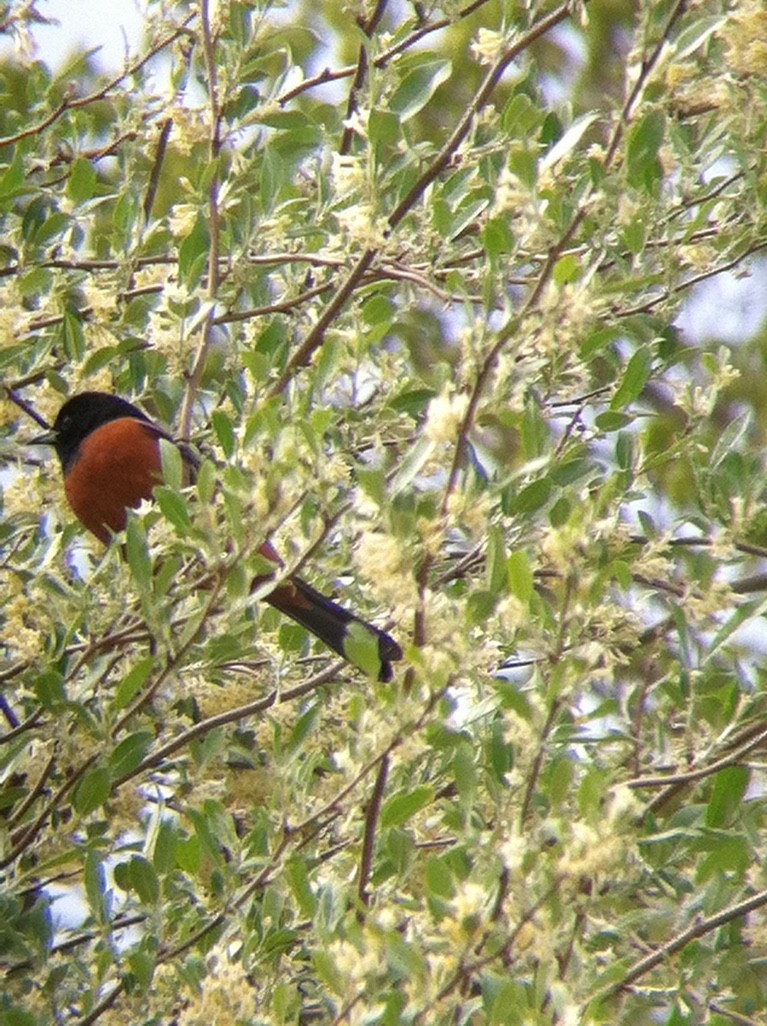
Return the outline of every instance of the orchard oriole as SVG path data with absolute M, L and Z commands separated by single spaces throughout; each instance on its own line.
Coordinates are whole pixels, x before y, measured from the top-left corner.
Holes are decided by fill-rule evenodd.
M 68 502 L 81 523 L 103 543 L 126 526 L 128 509 L 138 507 L 141 501 L 152 497 L 153 488 L 163 480 L 159 439 L 172 440 L 171 436 L 128 401 L 107 393 L 83 392 L 67 400 L 58 412 L 51 431 L 33 440 L 33 444 L 51 444 L 60 459 Z M 378 677 L 385 681 L 392 678 L 391 662 L 402 658 L 400 646 L 391 636 L 325 596 L 297 576 L 292 575 L 277 584 L 264 600 L 314 634 L 335 652 L 347 659 L 346 644 L 350 625 L 359 624 L 377 641 L 380 664 Z M 260 553 L 279 567 L 283 563 L 270 542 L 261 545 Z M 194 456 L 186 446 L 180 446 L 185 462 L 194 470 Z

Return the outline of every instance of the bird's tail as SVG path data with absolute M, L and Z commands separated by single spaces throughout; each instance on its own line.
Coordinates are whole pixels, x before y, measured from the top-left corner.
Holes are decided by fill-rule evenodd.
M 349 643 L 354 636 L 353 625 L 357 625 L 376 642 L 379 662 L 378 680 L 387 681 L 392 677 L 391 662 L 402 659 L 402 650 L 396 641 L 389 635 L 328 598 L 298 577 L 291 577 L 275 587 L 273 591 L 264 597 L 265 601 L 307 629 L 343 658 L 355 663 Z M 359 630 L 356 639 L 361 640 Z

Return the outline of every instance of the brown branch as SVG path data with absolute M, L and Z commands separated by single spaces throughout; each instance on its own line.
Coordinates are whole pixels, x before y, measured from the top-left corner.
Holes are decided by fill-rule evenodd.
M 5 386 L 4 390 L 8 399 L 17 406 L 39 426 L 45 430 L 49 430 L 50 426 L 46 420 L 36 412 L 34 408 L 29 402 L 19 395 L 17 389 L 11 386 Z
M 606 1000 L 617 995 L 658 965 L 664 962 L 687 946 L 691 942 L 713 931 L 762 907 L 767 905 L 767 890 L 763 890 L 742 901 L 729 906 L 718 913 L 705 919 L 698 919 L 688 928 L 634 963 L 618 981 L 610 984 L 589 998 L 589 1002 Z
M 453 155 L 468 133 L 477 115 L 489 100 L 508 65 L 537 39 L 571 15 L 571 4 L 566 2 L 538 22 L 502 54 L 488 73 L 458 124 L 436 157 L 388 218 L 389 229 L 393 230 L 418 201 L 429 186 L 449 164 Z M 269 390 L 268 395 L 273 397 L 281 393 L 296 371 L 307 364 L 315 352 L 323 343 L 326 330 L 347 302 L 378 254 L 378 247 L 369 247 L 361 255 L 334 297 L 321 314 L 317 322 L 292 356 L 283 372 Z
M 8 818 L 6 822 L 6 826 L 11 827 L 20 822 L 42 792 L 45 785 L 56 763 L 56 757 L 55 754 L 48 757 L 37 781 L 18 808 Z
M 437 1005 L 453 992 L 466 984 L 474 974 L 494 961 L 499 960 L 506 969 L 510 964 L 510 956 L 520 934 L 527 924 L 531 922 L 543 907 L 559 889 L 561 885 L 561 878 L 557 877 L 544 893 L 523 912 L 500 948 L 496 948 L 481 957 L 460 963 L 452 975 L 439 991 L 429 1007 L 417 1013 L 410 1021 L 413 1026 L 426 1022 L 430 1022 L 434 1006 Z
M 363 253 L 340 286 L 335 295 L 322 312 L 313 328 L 309 332 L 300 346 L 296 349 L 282 373 L 274 384 L 268 389 L 267 396 L 271 398 L 277 396 L 282 392 L 297 370 L 308 364 L 316 350 L 323 344 L 326 331 L 337 315 L 342 310 L 371 265 L 377 253 L 377 248 L 368 248 Z
M 388 753 L 380 762 L 372 794 L 366 808 L 363 842 L 358 874 L 357 893 L 361 907 L 358 913 L 358 919 L 364 918 L 363 908 L 367 908 L 370 899 L 368 888 L 372 867 L 376 831 L 389 771 L 390 759 Z
M 208 189 L 208 223 L 209 241 L 208 264 L 208 298 L 210 309 L 202 328 L 201 338 L 188 378 L 181 407 L 178 437 L 184 441 L 188 440 L 191 430 L 193 408 L 201 383 L 204 368 L 213 338 L 214 325 L 213 320 L 214 305 L 218 297 L 220 276 L 219 262 L 220 248 L 220 221 L 219 200 L 220 172 L 218 167 L 221 149 L 221 121 L 222 115 L 218 93 L 218 77 L 215 44 L 211 31 L 209 0 L 200 0 L 200 15 L 202 31 L 202 45 L 208 90 L 210 125 L 209 157 L 214 169 Z
M 82 778 L 86 772 L 96 761 L 98 757 L 95 753 L 86 759 L 69 777 L 59 788 L 43 809 L 32 823 L 12 836 L 13 846 L 7 854 L 0 859 L 0 869 L 4 869 L 15 861 L 35 839 L 49 817 L 70 791 Z
M 604 164 L 605 168 L 611 165 L 617 154 L 619 146 L 626 128 L 630 122 L 634 108 L 646 85 L 651 74 L 664 50 L 674 25 L 683 14 L 687 6 L 687 0 L 677 0 L 667 20 L 661 35 L 649 57 L 642 62 L 641 71 L 623 106 L 611 139 L 606 149 Z
M 674 296 L 684 293 L 701 282 L 734 269 L 755 253 L 767 248 L 767 241 L 761 239 L 752 243 L 733 258 L 690 277 L 670 288 L 659 290 L 657 295 L 636 306 L 628 308 L 613 306 L 610 311 L 615 317 L 624 318 L 651 311 Z
M 176 752 L 203 737 L 216 728 L 248 718 L 255 717 L 274 706 L 283 705 L 302 697 L 337 678 L 339 670 L 346 664 L 339 660 L 301 684 L 286 690 L 275 690 L 265 697 L 208 718 L 195 724 L 149 755 L 133 770 L 115 781 L 115 786 L 120 786 L 128 780 L 142 774 L 153 767 L 160 765 Z
M 413 186 L 389 217 L 390 227 L 394 228 L 417 202 L 429 186 L 445 169 L 469 131 L 477 115 L 489 100 L 508 66 L 530 45 L 557 25 L 571 16 L 571 3 L 565 2 L 538 22 L 503 53 L 489 71 L 475 96 L 451 135 L 427 170 Z
M 157 191 L 161 172 L 167 150 L 168 143 L 173 125 L 173 120 L 169 117 L 163 123 L 155 150 L 154 159 L 143 203 L 143 212 L 145 224 L 149 222 Z
M 347 101 L 346 115 L 345 119 L 346 123 L 339 148 L 339 154 L 344 155 L 349 153 L 354 134 L 353 128 L 348 124 L 349 120 L 358 109 L 358 96 L 367 75 L 368 65 L 368 58 L 366 42 L 360 44 L 357 64 Z M 373 13 L 368 19 L 357 18 L 357 24 L 364 35 L 369 41 L 384 14 L 389 0 L 377 0 Z
M 742 764 L 746 755 L 767 741 L 767 728 L 759 730 L 727 755 L 713 762 L 699 768 L 678 773 L 638 778 L 626 782 L 630 788 L 636 789 L 660 787 L 666 788 L 695 782 L 710 776 L 725 768 Z M 669 795 L 665 793 L 656 797 L 644 812 L 650 811 L 652 807 L 668 800 Z
M 419 25 L 411 34 L 394 46 L 380 54 L 373 62 L 373 66 L 377 68 L 385 67 L 394 57 L 414 46 L 429 34 L 448 28 L 453 24 L 468 17 L 490 0 L 474 0 L 452 17 L 446 17 Z M 350 65 L 344 68 L 333 70 L 326 68 L 314 76 L 305 80 L 277 98 L 276 102 L 282 107 L 306 91 L 355 75 L 357 65 Z
M 190 14 L 184 19 L 179 27 L 159 41 L 124 71 L 112 79 L 99 89 L 81 98 L 65 97 L 54 111 L 49 114 L 40 122 L 21 132 L 0 139 L 0 147 L 8 146 L 38 134 L 45 130 L 67 111 L 81 108 L 106 98 L 108 94 L 127 78 L 134 76 L 155 56 L 188 31 L 187 27 L 194 18 L 195 14 Z

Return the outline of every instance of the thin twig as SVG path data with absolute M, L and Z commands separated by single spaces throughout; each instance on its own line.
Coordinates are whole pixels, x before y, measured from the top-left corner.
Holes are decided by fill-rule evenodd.
M 218 165 L 221 148 L 221 110 L 218 93 L 218 76 L 215 45 L 211 30 L 209 0 L 200 0 L 200 12 L 202 35 L 202 44 L 208 91 L 210 126 L 209 155 L 213 170 L 208 191 L 208 228 L 209 240 L 208 263 L 208 297 L 210 309 L 202 328 L 201 339 L 187 381 L 180 413 L 179 438 L 186 442 L 190 436 L 193 410 L 213 336 L 214 327 L 213 318 L 214 305 L 218 297 L 220 276 L 219 260 L 220 248 L 220 223 L 219 200 L 220 173 Z
M 380 763 L 373 790 L 365 812 L 365 824 L 362 849 L 359 866 L 357 886 L 357 894 L 361 907 L 357 917 L 363 917 L 362 908 L 367 908 L 370 899 L 368 888 L 372 868 L 376 831 L 389 771 L 390 759 L 387 753 Z

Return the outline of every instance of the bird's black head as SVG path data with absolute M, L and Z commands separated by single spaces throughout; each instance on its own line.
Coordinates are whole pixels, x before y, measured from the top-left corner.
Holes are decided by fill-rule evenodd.
M 111 421 L 127 417 L 134 418 L 149 422 L 149 418 L 137 407 L 120 397 L 106 393 L 92 391 L 80 393 L 67 400 L 59 410 L 51 431 L 32 440 L 32 444 L 47 444 L 53 446 L 61 462 L 63 470 L 66 471 L 76 457 L 79 445 L 92 432 L 101 426 Z

